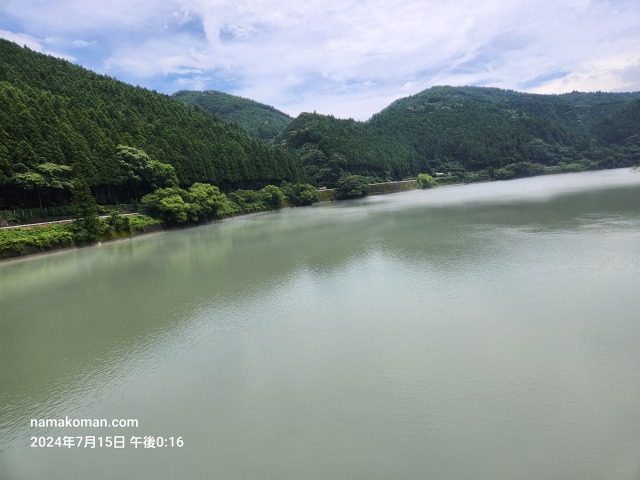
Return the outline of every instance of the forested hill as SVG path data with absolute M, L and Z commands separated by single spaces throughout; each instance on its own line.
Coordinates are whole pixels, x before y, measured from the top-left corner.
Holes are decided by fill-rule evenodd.
M 159 186 L 179 183 L 182 187 L 203 181 L 220 187 L 223 191 L 279 185 L 284 181 L 310 181 L 319 186 L 333 186 L 347 174 L 365 175 L 369 181 L 399 179 L 420 173 L 445 174 L 452 180 L 504 179 L 547 172 L 619 167 L 640 163 L 640 93 L 574 93 L 562 95 L 537 95 L 480 87 L 435 87 L 396 101 L 364 123 L 305 113 L 293 120 L 271 107 L 217 92 L 181 92 L 172 97 L 130 85 L 0 39 L 0 207 L 50 205 L 68 202 L 72 179 L 85 179 L 100 202 L 111 203 L 135 200 Z M 272 147 L 258 138 L 269 139 L 283 126 Z M 219 118 L 233 119 L 232 124 Z
M 479 87 L 434 87 L 412 96 L 398 100 L 366 122 L 359 122 L 314 114 L 300 114 L 276 140 L 301 154 L 306 172 L 320 184 L 330 184 L 346 173 L 359 174 L 382 179 L 398 179 L 421 172 L 433 174 L 447 172 L 461 179 L 494 178 L 510 178 L 551 171 L 570 171 L 631 165 L 640 162 L 640 93 L 573 93 L 561 95 L 539 95 Z
M 4 40 L 0 40 L 0 207 L 21 204 L 27 205 L 37 203 L 52 204 L 67 200 L 70 178 L 83 177 L 102 201 L 123 201 L 152 188 L 151 182 L 145 183 L 140 172 L 122 160 L 118 146 L 132 147 L 124 152 L 134 159 L 143 151 L 161 167 L 168 163 L 174 167 L 180 184 L 186 187 L 196 181 L 211 183 L 225 190 L 256 187 L 301 179 L 302 171 L 298 157 L 292 153 L 268 146 L 263 142 L 249 136 L 235 125 L 223 122 L 199 108 L 187 105 L 168 96 L 130 85 L 92 72 L 63 60 L 37 53 Z
M 288 115 L 270 106 L 248 99 L 216 91 L 185 91 L 176 92 L 174 96 L 186 103 L 199 106 L 223 120 L 235 122 L 250 134 L 267 142 L 274 139 L 293 119 Z

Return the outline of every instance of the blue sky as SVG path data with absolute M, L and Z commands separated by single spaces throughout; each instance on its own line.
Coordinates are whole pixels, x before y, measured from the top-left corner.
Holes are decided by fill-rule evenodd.
M 571 91 L 640 91 L 640 0 L 344 0 L 333 2 L 325 0 L 15 0 L 0 0 L 0 36 L 133 84 L 168 93 L 183 89 L 219 90 L 264 102 L 294 116 L 305 110 L 364 120 L 397 99 L 436 85 L 478 85 L 541 93 L 561 93 Z

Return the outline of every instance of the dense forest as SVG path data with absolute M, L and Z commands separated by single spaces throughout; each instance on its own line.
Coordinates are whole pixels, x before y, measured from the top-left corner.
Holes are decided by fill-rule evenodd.
M 640 93 L 572 93 L 560 95 L 536 95 L 483 87 L 435 87 L 396 101 L 364 122 L 302 112 L 295 120 L 267 105 L 217 92 L 179 92 L 172 97 L 130 85 L 0 39 L 0 208 L 63 205 L 70 203 L 72 186 L 80 178 L 102 205 L 137 201 L 160 188 L 185 193 L 195 182 L 217 186 L 221 192 L 260 190 L 267 186 L 309 182 L 315 186 L 343 186 L 349 195 L 362 192 L 362 184 L 430 174 L 438 183 L 512 178 L 547 173 L 628 166 L 640 163 Z
M 266 142 L 273 140 L 293 119 L 286 114 L 270 106 L 248 99 L 216 91 L 184 91 L 176 92 L 173 96 L 188 104 L 196 105 L 223 120 L 236 123 L 248 133 Z
M 433 87 L 418 94 L 398 100 L 365 122 L 337 119 L 333 117 L 306 113 L 299 116 L 282 132 L 276 141 L 301 155 L 306 173 L 318 185 L 334 185 L 338 178 L 346 174 L 362 175 L 381 180 L 400 179 L 420 173 L 447 175 L 459 180 L 512 178 L 548 172 L 620 167 L 640 163 L 640 93 L 574 93 L 559 95 L 536 95 L 482 87 Z
M 114 203 L 135 200 L 159 187 L 171 186 L 175 179 L 179 185 L 187 187 L 196 182 L 212 183 L 225 191 L 246 188 L 261 188 L 269 184 L 300 180 L 304 176 L 296 153 L 270 146 L 248 135 L 234 124 L 223 122 L 200 108 L 187 105 L 169 96 L 126 84 L 106 76 L 99 75 L 65 61 L 31 51 L 0 39 L 0 208 L 14 206 L 43 206 L 67 203 L 70 199 L 71 180 L 83 178 L 101 203 Z

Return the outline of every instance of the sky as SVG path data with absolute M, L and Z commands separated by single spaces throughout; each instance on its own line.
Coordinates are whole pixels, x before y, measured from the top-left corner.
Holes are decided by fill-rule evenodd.
M 573 91 L 640 91 L 640 0 L 214 0 L 0 0 L 0 37 L 129 83 L 169 94 L 179 90 L 218 90 L 269 104 L 293 116 L 305 111 L 365 120 L 395 100 L 437 85 L 495 87 L 533 93 L 561 93 Z

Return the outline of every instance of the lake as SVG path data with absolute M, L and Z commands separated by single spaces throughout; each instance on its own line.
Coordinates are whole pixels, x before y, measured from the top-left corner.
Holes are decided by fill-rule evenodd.
M 422 190 L 243 217 L 208 225 L 0 264 L 0 478 L 10 480 L 57 479 L 481 479 L 582 480 L 587 478 L 638 480 L 640 469 L 640 172 L 621 169 Z M 136 419 L 139 426 L 119 427 L 31 426 L 31 419 Z

